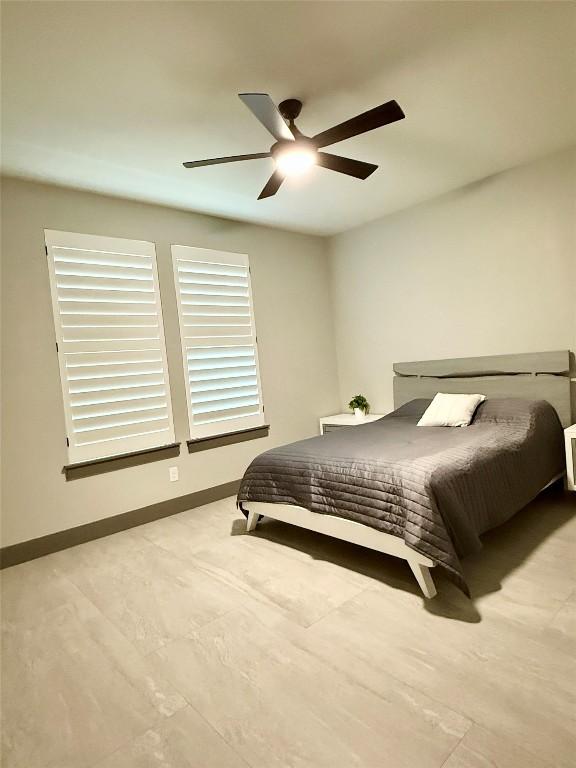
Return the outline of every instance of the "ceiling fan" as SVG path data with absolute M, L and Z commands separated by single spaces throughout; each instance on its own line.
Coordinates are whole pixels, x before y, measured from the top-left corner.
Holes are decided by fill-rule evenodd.
M 182 163 L 184 167 L 191 168 L 247 160 L 273 157 L 276 168 L 257 199 L 270 197 L 276 194 L 286 176 L 300 174 L 315 165 L 364 180 L 377 169 L 378 165 L 317 151 L 322 148 L 400 120 L 406 116 L 396 101 L 392 100 L 337 125 L 312 137 L 308 137 L 301 133 L 294 123 L 302 108 L 302 102 L 297 99 L 287 99 L 276 106 L 268 94 L 244 93 L 238 96 L 276 140 L 268 152 L 224 157 Z

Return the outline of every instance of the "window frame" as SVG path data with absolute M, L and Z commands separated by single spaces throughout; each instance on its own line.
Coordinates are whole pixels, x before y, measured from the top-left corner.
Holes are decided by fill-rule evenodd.
M 190 246 L 173 244 L 171 248 L 175 290 L 178 312 L 178 321 L 184 384 L 186 397 L 190 443 L 206 441 L 210 438 L 217 438 L 256 430 L 267 426 L 265 418 L 255 314 L 254 309 L 252 283 L 249 259 L 247 254 Z M 183 310 L 178 267 L 178 260 L 235 267 L 242 266 L 247 268 L 248 305 L 250 322 L 250 342 L 238 343 L 239 336 L 220 337 L 214 336 L 205 337 L 206 343 L 197 343 L 197 347 L 240 346 L 253 346 L 258 394 L 259 410 L 257 414 L 199 424 L 194 423 L 192 396 L 188 370 L 188 345 L 184 333 Z M 223 343 L 211 345 L 208 341 L 221 338 Z
M 64 415 L 68 461 L 69 466 L 114 458 L 174 445 L 175 434 L 160 285 L 155 244 L 151 242 L 115 237 L 45 229 L 44 234 L 52 307 L 52 317 L 55 333 Z M 138 347 L 139 341 L 113 340 L 112 349 L 98 349 L 96 343 L 105 344 L 107 342 L 72 342 L 64 340 L 64 330 L 60 317 L 60 312 L 54 248 L 64 248 L 151 257 L 151 261 L 156 313 L 159 337 L 154 343 L 161 357 L 163 372 L 168 427 L 163 431 L 133 436 L 119 437 L 84 445 L 76 445 L 73 438 L 74 430 L 71 394 L 67 375 L 66 354 L 70 354 L 69 345 L 77 343 L 86 348 L 75 348 L 79 352 L 91 352 L 139 351 L 146 349 L 142 346 Z

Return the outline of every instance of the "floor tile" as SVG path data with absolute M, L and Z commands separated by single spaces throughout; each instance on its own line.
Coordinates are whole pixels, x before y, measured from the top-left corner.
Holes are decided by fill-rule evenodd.
M 367 584 L 345 569 L 332 566 L 315 560 L 310 556 L 296 557 L 281 545 L 274 542 L 247 535 L 236 537 L 216 547 L 195 553 L 196 562 L 207 575 L 251 596 L 280 607 L 295 621 L 307 626 L 317 620 L 348 599 L 366 588 Z
M 551 648 L 556 648 L 576 658 L 576 596 L 574 596 L 564 603 L 559 609 L 549 624 L 543 630 L 541 634 L 541 641 Z
M 155 727 L 146 731 L 129 744 L 121 748 L 112 755 L 97 764 L 94 768 L 246 768 L 247 764 L 240 756 L 236 754 L 206 721 L 188 706 L 162 721 Z
M 245 530 L 245 517 L 235 509 L 235 500 L 231 498 L 194 509 L 141 526 L 138 530 L 141 535 L 151 542 L 172 552 L 185 559 L 199 550 L 211 547 L 228 540 L 232 535 Z
M 466 558 L 464 564 L 473 594 L 478 597 L 491 592 L 499 592 L 505 582 L 510 592 L 516 581 L 531 582 L 534 587 L 543 587 L 555 600 L 565 600 L 576 588 L 576 506 L 576 496 L 547 492 L 514 516 L 505 524 L 482 536 L 483 550 L 476 555 Z
M 4 768 L 84 768 L 162 718 L 170 715 L 186 704 L 183 698 L 135 650 L 119 631 L 83 596 L 75 596 L 70 600 L 45 611 L 33 626 L 25 622 L 21 626 L 12 619 L 3 627 L 2 750 Z M 37 599 L 52 589 L 49 584 L 38 592 Z
M 2 612 L 2 621 L 4 628 L 13 625 L 21 627 L 34 625 L 41 622 L 46 613 L 80 597 L 81 593 L 56 567 L 54 556 L 47 556 L 3 570 L 0 574 L 0 585 Z
M 134 551 L 128 551 L 100 559 L 97 553 L 91 550 L 88 555 L 67 550 L 59 561 L 59 566 L 65 574 L 126 636 L 141 652 L 145 654 L 176 638 L 189 632 L 238 607 L 243 595 L 231 587 L 218 582 L 190 564 L 145 541 L 143 546 Z
M 473 725 L 456 748 L 442 768 L 552 768 L 552 764 L 543 761 L 529 754 L 519 745 L 498 737 L 488 731 L 477 726 Z
M 180 639 L 153 654 L 161 672 L 170 678 L 186 698 L 245 759 L 253 768 L 351 768 L 381 768 L 384 755 L 393 755 L 394 768 L 439 768 L 471 724 L 466 719 L 392 679 L 384 696 L 378 696 L 294 645 L 244 612 L 228 614 L 186 639 Z
M 388 673 L 434 699 L 455 708 L 465 716 L 499 735 L 521 744 L 530 752 L 559 766 L 571 766 L 576 747 L 576 737 L 568 713 L 575 711 L 576 666 L 571 658 L 560 652 L 550 653 L 550 648 L 527 637 L 522 629 L 504 621 L 488 619 L 478 622 L 468 622 L 422 610 L 414 596 L 390 590 L 386 592 L 365 591 L 311 627 L 309 649 L 325 654 L 329 648 L 333 648 L 332 663 L 339 665 L 360 682 L 378 692 L 384 692 L 388 686 Z

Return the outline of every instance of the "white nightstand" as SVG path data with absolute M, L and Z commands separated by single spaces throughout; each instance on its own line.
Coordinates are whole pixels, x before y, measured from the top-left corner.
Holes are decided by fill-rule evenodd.
M 342 413 L 320 418 L 319 422 L 320 430 L 320 434 L 323 435 L 329 432 L 342 428 L 357 426 L 371 422 L 381 418 L 386 414 L 369 414 L 362 419 L 357 419 L 352 413 Z
M 564 430 L 565 441 L 566 461 L 567 476 L 566 477 L 566 489 L 572 491 L 576 491 L 576 424 L 569 427 Z

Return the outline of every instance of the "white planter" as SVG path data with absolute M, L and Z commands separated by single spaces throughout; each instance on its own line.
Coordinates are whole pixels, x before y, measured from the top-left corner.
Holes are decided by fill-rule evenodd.
M 354 408 L 354 415 L 356 419 L 356 420 L 360 421 L 364 420 L 365 416 L 365 414 L 362 410 L 358 408 Z

